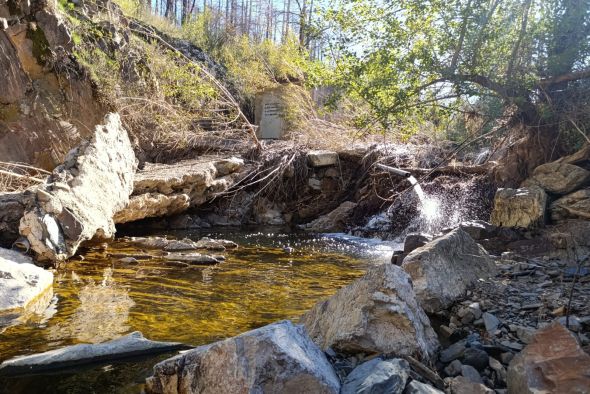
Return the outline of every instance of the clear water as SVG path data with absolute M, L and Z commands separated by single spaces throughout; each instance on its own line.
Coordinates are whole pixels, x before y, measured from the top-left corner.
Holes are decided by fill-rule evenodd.
M 19 355 L 36 353 L 78 343 L 94 343 L 112 339 L 133 331 L 141 331 L 149 340 L 178 341 L 193 345 L 200 345 L 228 337 L 282 319 L 296 319 L 318 301 L 330 295 L 362 274 L 368 265 L 387 261 L 391 255 L 391 248 L 374 240 L 365 240 L 340 234 L 319 237 L 275 232 L 230 232 L 219 234 L 172 234 L 178 238 L 189 237 L 195 239 L 207 235 L 234 240 L 240 245 L 238 249 L 226 252 L 226 262 L 213 266 L 177 267 L 159 258 L 143 259 L 144 255 L 155 254 L 147 250 L 139 249 L 120 240 L 112 243 L 106 250 L 94 249 L 83 254 L 83 259 L 74 259 L 55 273 L 54 287 L 55 299 L 45 314 L 20 325 L 5 328 L 0 334 L 0 361 Z M 58 374 L 7 379 L 0 379 L 0 393 L 124 393 L 139 392 L 143 381 L 155 363 L 169 354 L 142 360 L 98 366 L 84 370 Z M 125 256 L 136 256 L 138 263 L 123 263 L 118 260 Z

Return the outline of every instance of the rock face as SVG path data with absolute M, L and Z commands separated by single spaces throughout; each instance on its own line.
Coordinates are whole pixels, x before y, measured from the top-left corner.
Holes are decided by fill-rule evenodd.
M 10 247 L 15 240 L 19 237 L 19 226 L 20 220 L 24 214 L 26 206 L 34 200 L 34 194 L 30 191 L 23 192 L 10 192 L 0 194 L 0 247 Z
M 104 239 L 112 237 L 115 231 L 113 216 L 128 204 L 133 185 L 133 178 L 136 168 L 136 160 L 126 131 L 122 126 L 118 114 L 109 114 L 105 119 L 105 124 L 96 127 L 94 137 L 70 152 L 62 165 L 58 166 L 47 181 L 37 189 L 35 202 L 31 208 L 27 209 L 20 223 L 20 233 L 27 238 L 40 260 L 63 260 L 73 255 L 82 242 L 95 238 Z
M 335 295 L 324 301 L 317 304 L 300 319 L 316 343 L 323 349 L 330 347 L 344 353 L 387 353 L 399 356 L 415 355 L 427 360 L 434 354 L 438 346 L 437 338 L 426 315 L 416 300 L 409 277 L 400 267 L 390 264 L 370 267 L 366 274 L 349 285 L 339 290 Z
M 322 167 L 336 165 L 339 158 L 337 153 L 332 151 L 322 150 L 318 150 L 314 151 L 310 151 L 307 155 L 308 160 L 309 164 L 313 167 Z
M 21 254 L 15 251 L 0 248 L 0 325 L 10 324 L 12 320 L 24 313 L 39 312 L 45 309 L 52 297 L 53 274 L 48 271 L 34 265 L 30 257 Z
M 127 207 L 117 213 L 114 217 L 115 223 L 123 223 L 135 221 L 149 217 L 156 217 L 173 215 L 184 211 L 188 209 L 190 205 L 190 199 L 188 195 L 184 194 L 178 194 L 170 196 L 156 193 L 147 193 L 131 197 Z
M 543 226 L 545 219 L 545 212 L 547 201 L 547 196 L 544 190 L 537 186 L 517 189 L 502 188 L 497 190 L 494 200 L 494 207 L 491 216 L 491 223 L 497 226 L 505 227 L 532 228 Z
M 534 335 L 530 344 L 510 362 L 507 375 L 508 392 L 513 394 L 552 393 L 587 393 L 590 389 L 590 356 L 581 349 L 573 335 L 559 323 L 554 323 L 549 326 L 540 330 Z
M 244 166 L 243 160 L 234 157 L 224 158 L 204 156 L 194 160 L 183 161 L 173 164 L 160 164 L 146 163 L 144 168 L 135 175 L 134 189 L 128 205 L 115 215 L 115 223 L 125 223 L 151 217 L 169 216 L 180 213 L 191 207 L 198 206 L 213 198 L 216 194 L 225 191 L 234 184 Z
M 590 171 L 572 164 L 557 162 L 553 162 L 538 166 L 534 171 L 531 179 L 527 180 L 527 183 L 533 183 L 538 185 L 546 191 L 551 193 L 560 194 L 567 194 L 587 184 L 590 180 Z
M 5 30 L 0 21 L 0 69 L 2 73 L 2 88 L 0 92 L 0 156 L 3 161 L 25 162 L 51 171 L 69 150 L 91 135 L 95 125 L 100 123 L 107 111 L 95 98 L 91 82 L 80 67 L 70 56 L 73 42 L 65 23 L 55 9 L 56 2 L 14 0 L 0 3 L 0 18 L 8 22 Z M 63 85 L 63 80 L 67 80 L 67 89 Z
M 310 339 L 302 326 L 296 326 L 287 320 L 256 329 L 226 340 L 197 348 L 176 357 L 164 361 L 154 366 L 154 375 L 146 380 L 146 393 L 152 393 L 284 393 L 338 393 L 340 388 L 339 380 L 324 354 Z
M 471 286 L 480 278 L 487 278 L 495 274 L 495 265 L 486 251 L 479 245 L 462 229 L 459 228 L 415 250 L 404 259 L 402 267 L 411 277 L 416 297 L 424 310 L 430 313 L 434 313 L 450 306 L 453 302 L 466 293 L 467 289 Z
M 179 349 L 187 348 L 187 346 L 179 343 L 149 341 L 139 332 L 134 332 L 120 338 L 97 344 L 79 344 L 42 353 L 17 357 L 0 363 L 0 375 L 13 375 L 42 372 L 106 361 L 141 355 L 162 353 Z
M 314 220 L 305 226 L 306 230 L 314 232 L 339 232 L 344 231 L 347 223 L 354 209 L 357 205 L 356 203 L 349 201 L 344 202 L 333 211 Z
M 365 394 L 378 393 L 401 394 L 404 389 L 410 372 L 408 361 L 401 359 L 384 360 L 380 358 L 375 358 L 358 366 L 348 375 L 343 383 L 341 394 Z
M 583 219 L 590 220 L 590 189 L 586 188 L 575 192 L 562 197 L 555 201 L 550 206 L 550 213 L 552 221 L 561 221 L 567 219 Z

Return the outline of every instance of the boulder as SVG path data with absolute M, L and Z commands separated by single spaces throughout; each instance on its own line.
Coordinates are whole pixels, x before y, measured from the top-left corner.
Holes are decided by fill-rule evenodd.
M 31 258 L 15 251 L 0 248 L 0 325 L 5 325 L 10 324 L 22 314 L 38 313 L 42 312 L 48 305 L 53 295 L 52 285 L 53 283 L 53 274 L 49 271 L 43 269 L 34 265 Z
M 572 193 L 560 198 L 552 203 L 549 208 L 551 219 L 554 221 L 562 221 L 568 219 L 583 219 L 590 220 L 590 189 L 586 188 Z
M 305 225 L 305 230 L 315 232 L 341 232 L 345 230 L 347 222 L 348 222 L 353 211 L 358 204 L 350 201 L 345 201 L 332 211 L 327 214 L 320 217 Z
M 140 220 L 145 218 L 154 217 L 168 216 L 183 212 L 189 208 L 190 204 L 190 199 L 188 195 L 184 194 L 179 194 L 167 195 L 156 193 L 145 193 L 143 194 L 131 197 L 128 205 L 114 216 L 115 223 L 125 223 Z
M 341 394 L 369 394 L 378 393 L 401 394 L 405 387 L 410 373 L 410 367 L 408 361 L 401 359 L 395 359 L 385 360 L 381 358 L 375 358 L 356 367 L 345 379 L 342 386 Z
M 0 375 L 17 375 L 53 371 L 88 364 L 111 361 L 124 358 L 143 355 L 163 353 L 181 349 L 190 348 L 180 343 L 170 342 L 160 342 L 148 340 L 139 332 L 134 332 L 120 338 L 97 344 L 79 344 L 49 351 L 43 353 L 17 357 L 0 363 Z
M 438 349 L 438 341 L 428 318 L 416 300 L 409 277 L 400 267 L 390 264 L 370 267 L 365 275 L 339 291 L 333 296 L 317 304 L 301 318 L 301 322 L 305 325 L 314 341 L 323 349 L 330 347 L 344 353 L 385 353 L 401 356 L 413 355 L 429 360 Z
M 432 238 L 430 235 L 421 233 L 410 233 L 405 237 L 404 244 L 404 249 L 403 251 L 406 255 L 418 248 L 423 246 L 432 240 Z
M 288 321 L 282 321 L 247 332 L 235 337 L 197 348 L 162 362 L 154 366 L 153 375 L 146 380 L 146 393 L 153 393 L 250 393 L 338 393 L 340 389 L 340 382 L 324 353 L 315 345 L 307 335 L 303 327 L 295 325 Z
M 571 332 L 559 323 L 555 322 L 550 325 L 537 331 L 530 342 L 523 351 L 516 355 L 510 363 L 507 373 L 507 380 L 508 392 L 516 394 L 539 393 L 588 393 L 590 389 L 590 355 L 584 352 Z
M 543 226 L 545 221 L 545 212 L 547 201 L 547 196 L 544 190 L 536 185 L 530 187 L 517 189 L 501 188 L 497 190 L 494 200 L 494 205 L 491 217 L 491 223 L 497 226 L 504 227 L 515 227 L 529 229 Z
M 587 184 L 590 180 L 590 171 L 572 164 L 561 162 L 554 162 L 541 165 L 535 169 L 531 178 L 527 180 L 527 184 L 536 184 L 548 192 L 562 195 L 570 193 Z
M 459 298 L 465 295 L 468 288 L 481 278 L 488 278 L 495 275 L 495 264 L 484 248 L 479 245 L 462 229 L 459 228 L 415 250 L 404 259 L 402 267 L 411 277 L 416 297 L 426 312 L 434 313 L 448 307 Z
M 19 228 L 21 235 L 25 236 L 40 260 L 60 261 L 72 256 L 83 242 L 92 239 L 109 239 L 115 234 L 113 216 L 127 205 L 133 186 L 133 178 L 136 168 L 136 160 L 126 131 L 122 126 L 118 114 L 109 114 L 105 119 L 105 124 L 96 127 L 93 139 L 83 143 L 68 154 L 64 163 L 56 168 L 45 184 L 38 187 L 33 206 L 26 209 Z
M 337 153 L 332 151 L 322 150 L 316 150 L 308 152 L 307 157 L 309 164 L 313 167 L 322 167 L 335 165 L 339 162 L 339 157 Z

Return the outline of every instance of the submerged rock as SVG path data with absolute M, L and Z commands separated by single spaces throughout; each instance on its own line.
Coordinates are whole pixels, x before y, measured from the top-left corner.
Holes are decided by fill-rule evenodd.
M 362 364 L 354 369 L 345 379 L 342 386 L 341 394 L 367 394 L 378 393 L 401 394 L 405 386 L 410 373 L 410 367 L 408 361 L 401 359 L 384 360 L 380 358 L 376 358 Z
M 353 211 L 358 204 L 350 201 L 345 201 L 332 211 L 325 215 L 321 216 L 304 226 L 305 230 L 315 232 L 339 232 L 344 231 L 347 223 Z
M 3 362 L 0 366 L 0 375 L 14 375 L 35 373 L 75 367 L 86 364 L 110 361 L 130 357 L 167 352 L 175 350 L 189 348 L 185 344 L 173 342 L 160 342 L 147 340 L 140 332 L 134 332 L 120 338 L 106 342 L 95 344 L 80 344 L 53 350 L 38 354 L 17 357 Z
M 508 392 L 516 394 L 539 393 L 586 393 L 590 391 L 590 356 L 582 350 L 575 338 L 565 327 L 558 323 L 553 323 L 547 327 L 537 331 L 528 346 L 511 361 L 507 373 Z
M 302 326 L 297 326 L 288 321 L 282 321 L 247 332 L 235 337 L 208 345 L 202 346 L 157 364 L 154 368 L 153 376 L 146 380 L 146 393 L 152 393 L 253 393 L 323 393 L 338 394 L 340 387 L 340 382 L 324 353 L 310 340 Z
M 445 309 L 466 293 L 467 289 L 473 285 L 479 278 L 487 278 L 495 275 L 495 264 L 483 247 L 478 244 L 462 229 L 459 228 L 415 250 L 404 259 L 402 267 L 411 277 L 416 297 L 426 312 L 433 313 Z
M 0 325 L 5 325 L 10 324 L 21 315 L 31 313 L 38 313 L 43 311 L 49 303 L 53 295 L 52 287 L 53 281 L 53 274 L 49 271 L 43 269 L 34 265 L 32 259 L 15 251 L 0 248 Z
M 538 166 L 534 171 L 532 177 L 526 181 L 527 184 L 536 184 L 548 192 L 558 194 L 567 194 L 587 184 L 590 180 L 590 171 L 572 164 L 557 162 L 553 162 Z
M 68 154 L 64 163 L 56 168 L 45 184 L 38 187 L 34 205 L 27 209 L 20 223 L 20 233 L 28 239 L 32 248 L 40 260 L 60 261 L 72 256 L 83 242 L 92 239 L 107 239 L 113 236 L 115 232 L 113 216 L 127 205 L 132 190 L 136 161 L 126 130 L 122 126 L 118 114 L 109 114 L 105 119 L 105 125 L 97 126 L 92 141 L 83 143 Z
M 203 237 L 196 242 L 196 246 L 198 249 L 202 249 L 222 251 L 226 249 L 231 249 L 239 247 L 235 242 L 227 240 L 219 239 L 214 239 L 207 237 Z
M 409 276 L 399 267 L 391 264 L 369 267 L 366 274 L 349 285 L 341 289 L 333 296 L 317 304 L 301 318 L 301 322 L 305 325 L 314 341 L 323 349 L 330 347 L 344 353 L 386 353 L 398 356 L 416 355 L 424 359 L 430 359 L 438 347 L 438 341 L 428 318 L 416 300 Z
M 224 258 L 221 256 L 215 256 L 205 255 L 197 253 L 190 253 L 186 254 L 178 253 L 173 253 L 168 255 L 164 256 L 165 259 L 171 261 L 184 262 L 190 264 L 203 264 L 207 265 L 220 263 Z
M 503 188 L 497 190 L 494 200 L 494 207 L 491 216 L 491 220 L 492 224 L 502 227 L 533 228 L 544 226 L 545 220 L 545 212 L 547 201 L 547 196 L 544 190 L 536 185 L 524 188 L 517 189 Z

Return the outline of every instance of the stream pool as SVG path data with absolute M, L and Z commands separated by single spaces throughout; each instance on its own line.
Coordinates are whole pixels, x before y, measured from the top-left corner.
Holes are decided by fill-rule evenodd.
M 150 252 L 119 240 L 108 245 L 107 249 L 90 249 L 55 272 L 53 301 L 44 315 L 35 317 L 22 324 L 0 329 L 0 361 L 19 355 L 37 353 L 73 344 L 103 342 L 133 331 L 141 331 L 148 340 L 177 341 L 192 345 L 202 345 L 283 319 L 297 320 L 299 316 L 320 300 L 330 295 L 362 274 L 368 265 L 389 261 L 393 246 L 376 241 L 335 234 L 317 236 L 266 229 L 262 232 L 225 229 L 221 231 L 165 233 L 170 237 L 198 239 L 202 236 L 229 239 L 239 244 L 237 249 L 224 252 L 225 262 L 212 266 L 179 267 L 160 258 L 144 258 Z M 150 375 L 154 363 L 171 355 L 167 354 L 140 360 L 131 360 L 62 373 L 0 379 L 0 393 L 139 393 L 145 377 Z M 135 262 L 120 262 L 125 255 L 135 257 Z

